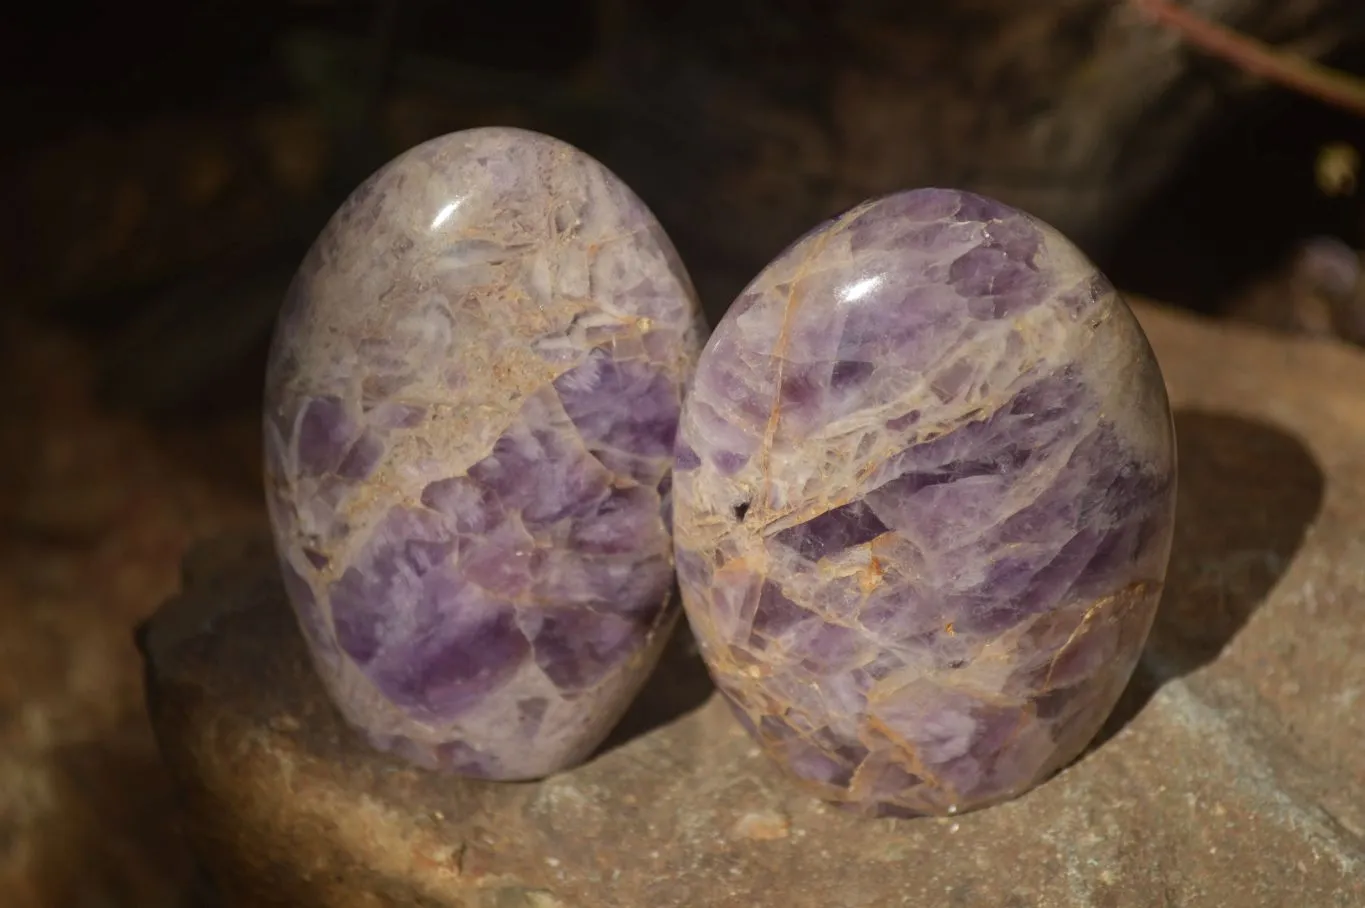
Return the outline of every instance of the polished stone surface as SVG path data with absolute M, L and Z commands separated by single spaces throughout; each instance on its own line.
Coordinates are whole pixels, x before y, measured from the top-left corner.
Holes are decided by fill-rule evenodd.
M 1176 471 L 1172 422 L 1162 378 L 1143 331 L 1109 282 L 1061 234 L 1025 214 L 974 194 L 928 188 L 873 200 L 810 232 L 774 260 L 735 301 L 703 352 L 681 421 L 675 475 L 675 544 L 684 605 L 709 667 L 740 720 L 778 763 L 815 793 L 870 814 L 951 814 L 1017 796 L 1075 757 L 1099 728 L 1129 677 L 1152 622 L 1171 548 Z
M 672 578 L 668 515 L 671 456 L 683 387 L 705 334 L 692 286 L 667 237 L 640 199 L 596 160 L 553 138 L 520 130 L 487 128 L 446 135 L 413 148 L 375 173 L 338 209 L 304 260 L 283 305 L 268 370 L 264 427 L 269 504 L 284 581 L 324 681 L 340 710 L 376 744 L 423 764 L 501 780 L 542 776 L 582 760 L 605 737 L 647 675 L 679 610 L 669 601 Z

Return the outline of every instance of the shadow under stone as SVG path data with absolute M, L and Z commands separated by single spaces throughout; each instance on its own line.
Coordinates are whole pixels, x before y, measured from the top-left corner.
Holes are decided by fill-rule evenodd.
M 714 685 L 698 652 L 686 617 L 681 615 L 657 665 L 620 721 L 594 754 L 593 759 L 669 723 L 702 706 L 714 691 Z
M 1310 452 L 1293 436 L 1268 424 L 1230 415 L 1183 408 L 1175 413 L 1179 463 L 1178 496 L 1173 546 L 1164 592 L 1143 657 L 1112 714 L 1088 751 L 1100 746 L 1136 716 L 1163 683 L 1195 671 L 1215 659 L 1251 617 L 1286 570 L 1321 507 L 1325 478 Z

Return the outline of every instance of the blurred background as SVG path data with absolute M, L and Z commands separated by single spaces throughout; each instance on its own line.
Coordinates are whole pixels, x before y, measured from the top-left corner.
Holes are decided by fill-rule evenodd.
M 992 194 L 1049 220 L 1088 250 L 1122 289 L 1213 317 L 1365 344 L 1365 193 L 1356 187 L 1365 146 L 1365 88 L 1347 86 L 1337 104 L 1256 76 L 1256 67 L 1208 53 L 1164 4 L 1132 0 L 945 0 L 941 3 L 567 0 L 558 4 L 315 0 L 207 0 L 163 6 L 72 2 L 25 6 L 1 28 L 4 103 L 0 331 L 0 906 L 196 906 L 208 899 L 177 833 L 175 807 L 147 727 L 132 628 L 178 587 L 178 563 L 194 540 L 263 526 L 257 412 L 270 326 L 292 271 L 332 210 L 372 170 L 410 145 L 452 130 L 495 123 L 550 131 L 605 161 L 653 207 L 688 263 L 713 324 L 751 275 L 808 227 L 872 195 L 910 186 L 951 185 Z M 1185 8 L 1306 61 L 1365 77 L 1365 5 L 1356 0 L 1186 0 Z

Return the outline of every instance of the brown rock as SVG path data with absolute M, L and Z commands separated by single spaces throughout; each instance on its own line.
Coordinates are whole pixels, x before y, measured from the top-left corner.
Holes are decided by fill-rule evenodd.
M 164 607 L 142 632 L 153 721 L 164 756 L 191 810 L 193 839 L 231 904 L 310 906 L 434 905 L 479 908 L 749 906 L 1039 905 L 1058 906 L 1358 906 L 1365 903 L 1365 659 L 1365 400 L 1365 355 L 1327 341 L 1295 341 L 1144 307 L 1140 312 L 1160 356 L 1176 406 L 1182 469 L 1178 528 L 1168 592 L 1140 673 L 1106 732 L 1080 761 L 1016 801 L 948 820 L 865 820 L 845 815 L 801 794 L 778 775 L 714 698 L 691 710 L 709 691 L 695 659 L 679 641 L 610 747 L 579 769 L 533 784 L 483 784 L 417 771 L 367 749 L 338 719 L 315 678 L 264 549 L 200 558 L 182 596 Z

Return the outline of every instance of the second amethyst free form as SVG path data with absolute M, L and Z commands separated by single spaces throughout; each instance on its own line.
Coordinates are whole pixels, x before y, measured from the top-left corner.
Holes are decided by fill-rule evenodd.
M 817 794 L 872 814 L 943 814 L 978 807 L 1022 793 L 1076 756 L 1105 720 L 1136 664 L 1162 588 L 1171 541 L 1176 471 L 1172 423 L 1161 375 L 1141 328 L 1109 282 L 1058 232 L 1022 212 L 970 193 L 932 189 L 900 193 L 863 204 L 800 239 L 764 270 L 737 299 L 704 349 L 683 413 L 675 465 L 675 550 L 684 606 L 719 689 L 770 756 Z

